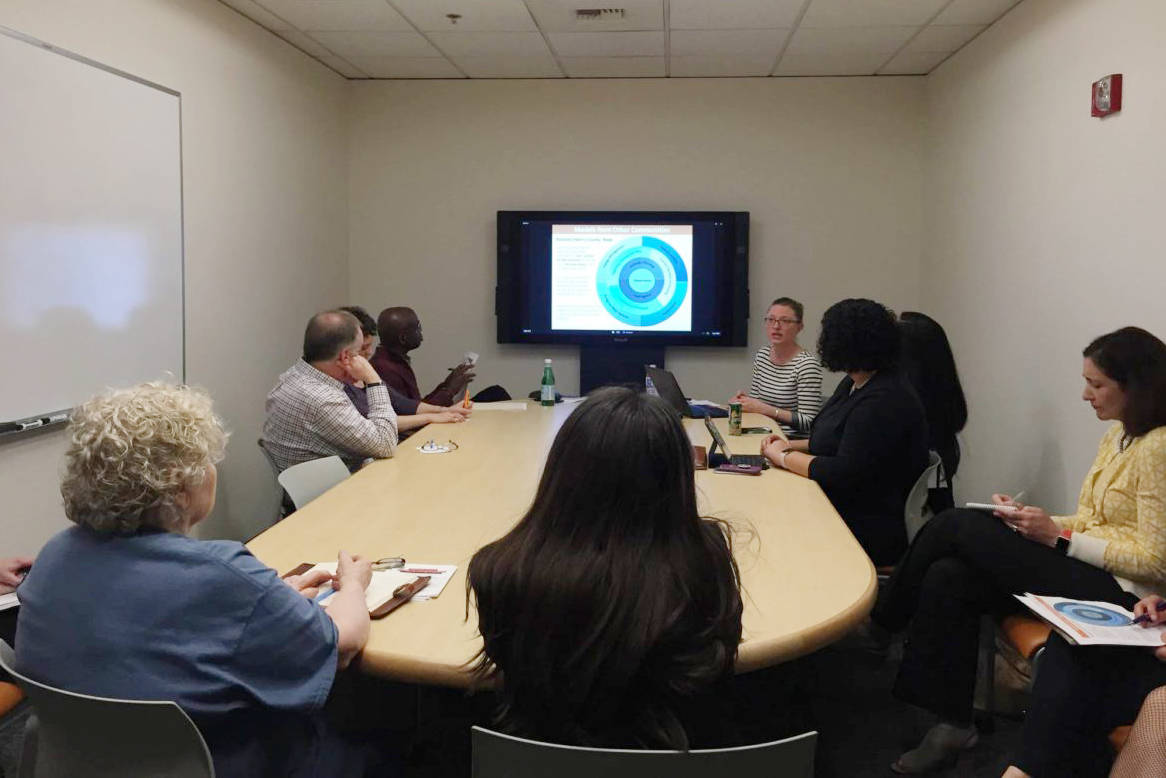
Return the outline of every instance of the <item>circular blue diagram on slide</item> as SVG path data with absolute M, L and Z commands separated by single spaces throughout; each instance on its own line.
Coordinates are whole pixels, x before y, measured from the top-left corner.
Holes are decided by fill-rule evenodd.
M 1071 619 L 1091 626 L 1114 627 L 1126 626 L 1132 623 L 1130 618 L 1119 612 L 1094 605 L 1076 602 L 1062 602 L 1054 605 L 1055 610 L 1062 613 Z
M 597 273 L 597 289 L 601 303 L 618 320 L 632 326 L 650 326 L 665 321 L 679 309 L 687 296 L 688 278 L 684 262 L 673 246 L 653 236 L 636 236 L 618 243 L 601 260 Z

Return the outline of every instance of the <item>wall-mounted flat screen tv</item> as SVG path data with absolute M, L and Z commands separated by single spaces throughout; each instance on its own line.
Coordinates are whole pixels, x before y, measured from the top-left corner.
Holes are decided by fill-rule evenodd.
M 499 211 L 497 215 L 497 342 L 502 343 L 544 343 L 741 346 L 746 345 L 749 304 L 748 279 L 749 212 Z

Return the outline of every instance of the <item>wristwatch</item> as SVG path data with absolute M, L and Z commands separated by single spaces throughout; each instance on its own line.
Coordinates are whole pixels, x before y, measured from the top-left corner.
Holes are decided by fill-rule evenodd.
M 1062 555 L 1067 555 L 1068 553 L 1071 541 L 1071 530 L 1062 530 L 1055 540 L 1054 545 L 1055 550 Z

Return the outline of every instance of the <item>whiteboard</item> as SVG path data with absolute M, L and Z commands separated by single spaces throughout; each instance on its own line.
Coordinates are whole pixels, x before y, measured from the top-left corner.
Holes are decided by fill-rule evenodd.
M 0 422 L 14 421 L 73 407 L 101 389 L 158 378 L 184 381 L 180 95 L 0 27 L 0 296 L 0 345 L 4 365 L 0 380 Z

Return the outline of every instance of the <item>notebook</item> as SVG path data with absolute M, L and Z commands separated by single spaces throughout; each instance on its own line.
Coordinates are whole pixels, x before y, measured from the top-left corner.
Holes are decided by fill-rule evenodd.
M 673 374 L 665 369 L 645 365 L 645 370 L 662 398 L 679 413 L 686 418 L 706 418 L 710 417 L 719 418 L 728 416 L 728 411 L 714 406 L 689 404 L 686 399 Z

